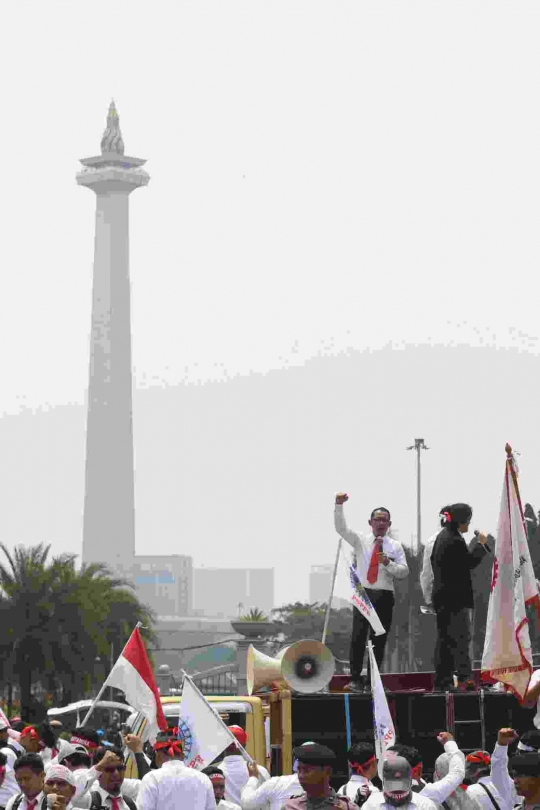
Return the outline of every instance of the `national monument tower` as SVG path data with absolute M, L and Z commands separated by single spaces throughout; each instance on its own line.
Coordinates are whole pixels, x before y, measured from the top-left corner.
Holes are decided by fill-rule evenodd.
M 134 464 L 132 406 L 132 378 L 129 255 L 129 195 L 135 189 L 148 184 L 150 177 L 142 167 L 147 161 L 125 156 L 117 111 L 113 101 L 109 108 L 106 128 L 101 143 L 101 155 L 80 160 L 84 168 L 76 175 L 78 184 L 89 188 L 96 193 L 96 210 L 89 381 L 86 441 L 85 488 L 83 527 L 83 562 L 105 562 L 118 574 L 129 574 L 134 564 L 135 548 Z

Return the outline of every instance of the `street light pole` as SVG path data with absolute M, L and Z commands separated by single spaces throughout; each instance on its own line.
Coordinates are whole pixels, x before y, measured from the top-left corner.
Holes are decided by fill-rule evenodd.
M 407 448 L 407 450 L 415 450 L 417 454 L 417 534 L 416 547 L 412 550 L 417 551 L 421 548 L 421 451 L 431 449 L 426 446 L 423 439 L 414 439 L 415 444 Z
M 416 544 L 413 545 L 413 554 L 415 557 L 421 548 L 421 451 L 430 449 L 424 444 L 424 439 L 414 439 L 414 444 L 406 449 L 408 450 L 415 450 L 417 454 L 417 531 Z M 415 635 L 414 630 L 417 620 L 417 616 L 413 614 L 413 602 L 411 590 L 409 590 L 409 667 L 412 672 L 414 665 L 414 639 Z

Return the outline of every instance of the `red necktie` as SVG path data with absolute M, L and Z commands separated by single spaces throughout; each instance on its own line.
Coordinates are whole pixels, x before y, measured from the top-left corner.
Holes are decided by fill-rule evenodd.
M 111 800 L 111 810 L 121 810 L 121 806 L 120 804 L 121 800 L 120 797 L 112 796 L 108 796 Z
M 27 799 L 27 810 L 34 810 L 34 808 L 36 808 L 37 803 L 37 799 L 33 799 L 35 800 L 29 801 Z
M 367 575 L 367 579 L 368 583 L 372 584 L 376 582 L 378 577 L 379 567 L 379 555 L 382 551 L 382 539 L 376 538 L 374 542 L 373 550 L 369 566 Z

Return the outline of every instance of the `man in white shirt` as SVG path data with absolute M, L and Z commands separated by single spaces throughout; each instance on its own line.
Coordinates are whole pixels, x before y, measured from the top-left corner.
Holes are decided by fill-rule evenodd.
M 247 764 L 249 778 L 241 791 L 241 804 L 242 810 L 280 810 L 287 799 L 301 792 L 301 788 L 297 773 L 273 777 L 261 783 L 261 778 L 258 766 L 256 762 Z
M 363 806 L 363 810 L 393 810 L 397 807 L 401 810 L 437 810 L 435 803 L 430 799 L 412 791 L 412 770 L 410 764 L 402 757 L 396 754 L 387 756 L 384 762 L 382 777 L 383 787 L 382 791 L 372 794 Z
M 516 785 L 509 772 L 509 764 L 508 747 L 519 739 L 516 754 L 537 753 L 540 746 L 540 733 L 535 730 L 527 732 L 520 738 L 515 730 L 507 727 L 499 729 L 496 745 L 491 756 L 491 780 L 502 798 L 502 810 L 509 810 L 521 801 L 516 789 Z
M 419 752 L 413 748 L 398 744 L 387 750 L 394 751 L 407 760 L 411 766 L 411 776 L 413 781 L 412 790 L 418 795 L 431 800 L 440 807 L 462 782 L 465 774 L 465 755 L 459 749 L 452 735 L 448 732 L 441 732 L 437 737 L 438 741 L 443 745 L 445 754 L 449 757 L 448 768 L 448 773 L 433 783 L 426 783 L 422 778 L 422 763 Z
M 247 764 L 249 779 L 241 791 L 241 804 L 242 810 L 281 810 L 286 800 L 302 791 L 298 775 L 298 763 L 296 759 L 293 764 L 293 774 L 271 777 L 261 784 L 261 778 L 258 767 L 256 762 Z M 302 744 L 301 748 L 315 745 L 311 740 Z
M 215 810 L 216 802 L 211 781 L 207 776 L 194 768 L 189 768 L 185 765 L 182 741 L 171 737 L 167 740 L 159 739 L 154 746 L 157 769 L 145 775 L 142 781 L 137 803 L 138 810 L 205 810 Z
M 224 751 L 225 757 L 217 765 L 223 772 L 225 776 L 225 796 L 226 800 L 238 805 L 241 804 L 241 796 L 242 790 L 247 783 L 250 776 L 246 762 L 236 745 L 233 743 Z M 248 739 L 248 736 L 244 729 L 236 725 L 232 725 L 228 727 L 240 744 L 244 749 Z M 266 769 L 258 764 L 259 784 L 269 779 L 270 775 Z
M 377 761 L 373 744 L 360 742 L 355 744 L 349 749 L 347 757 L 350 764 L 350 769 L 351 773 L 349 781 L 337 791 L 338 795 L 345 795 L 360 807 L 373 792 L 379 792 L 379 789 L 370 781 L 377 776 Z
M 16 779 L 14 769 L 14 765 L 18 757 L 26 753 L 25 749 L 17 740 L 8 737 L 8 726 L 4 726 L 0 730 L 0 752 L 7 757 L 6 768 L 4 778 L 0 786 L 0 808 L 5 808 L 11 797 L 18 795 L 20 793 L 19 786 Z
M 73 810 L 72 800 L 76 791 L 76 784 L 73 774 L 67 767 L 60 765 L 52 765 L 46 772 L 44 787 L 44 792 L 47 797 L 51 810 Z
M 225 794 L 225 777 L 222 771 L 218 768 L 214 766 L 210 766 L 201 770 L 201 773 L 205 774 L 211 781 L 216 804 L 220 806 L 220 810 L 241 810 L 240 805 L 238 805 L 228 801 L 224 798 Z
M 523 705 L 526 708 L 533 708 L 536 704 L 537 711 L 533 721 L 535 728 L 540 729 L 540 669 L 536 669 L 532 674 Z
M 47 800 L 43 792 L 45 774 L 42 759 L 35 753 L 28 753 L 19 758 L 14 766 L 15 773 L 20 792 L 9 800 L 5 810 L 44 810 L 47 806 Z
M 463 783 L 467 788 L 467 795 L 473 797 L 481 806 L 485 810 L 503 810 L 503 799 L 492 780 L 490 776 L 491 764 L 491 758 L 488 752 L 479 750 L 468 754 L 466 758 L 466 768 L 465 777 Z
M 95 764 L 86 774 L 87 780 L 83 795 L 75 795 L 73 802 L 73 807 L 88 810 L 95 806 L 100 806 L 107 810 L 136 810 L 136 801 L 141 784 L 139 779 L 126 779 L 124 775 L 126 768 L 123 750 L 115 747 L 110 747 L 100 759 L 102 750 L 98 749 L 94 760 Z
M 391 521 L 390 511 L 383 507 L 373 510 L 369 522 L 371 533 L 367 538 L 348 530 L 343 511 L 343 504 L 349 499 L 346 493 L 337 493 L 335 500 L 334 520 L 337 533 L 350 544 L 354 551 L 357 575 L 369 598 L 386 632 L 378 636 L 374 635 L 370 624 L 357 609 L 353 610 L 353 625 L 350 652 L 350 682 L 347 688 L 353 691 L 370 691 L 369 686 L 365 686 L 362 676 L 363 664 L 368 635 L 373 643 L 375 658 L 380 669 L 383 661 L 385 648 L 392 621 L 394 602 L 394 579 L 406 578 L 409 571 L 403 548 L 400 543 L 389 536 Z M 368 658 L 367 683 L 370 684 L 370 670 Z

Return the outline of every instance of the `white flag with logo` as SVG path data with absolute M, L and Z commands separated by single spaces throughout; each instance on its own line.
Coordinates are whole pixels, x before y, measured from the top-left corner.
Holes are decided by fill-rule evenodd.
M 355 563 L 354 555 L 348 564 L 348 570 L 349 578 L 352 590 L 351 600 L 353 604 L 370 624 L 376 636 L 381 635 L 386 632 L 365 589 L 360 580 Z M 343 555 L 343 559 L 346 560 L 346 555 Z
M 199 770 L 206 767 L 222 753 L 231 743 L 236 742 L 234 735 L 228 730 L 218 713 L 205 698 L 189 677 L 184 676 L 178 726 L 178 736 L 184 744 L 184 761 L 186 765 Z
M 368 645 L 371 676 L 371 682 L 374 728 L 375 744 L 375 749 L 378 762 L 378 768 L 379 776 L 382 780 L 382 767 L 386 751 L 396 743 L 396 737 L 394 725 L 388 704 L 381 677 L 375 657 L 372 642 L 369 640 Z
M 538 588 L 532 564 L 518 484 L 518 468 L 511 448 L 508 444 L 506 448 L 507 455 L 493 570 L 482 664 L 482 675 L 502 683 L 522 701 L 527 690 L 533 669 L 532 653 L 526 605 L 534 605 L 538 613 L 539 603 Z

